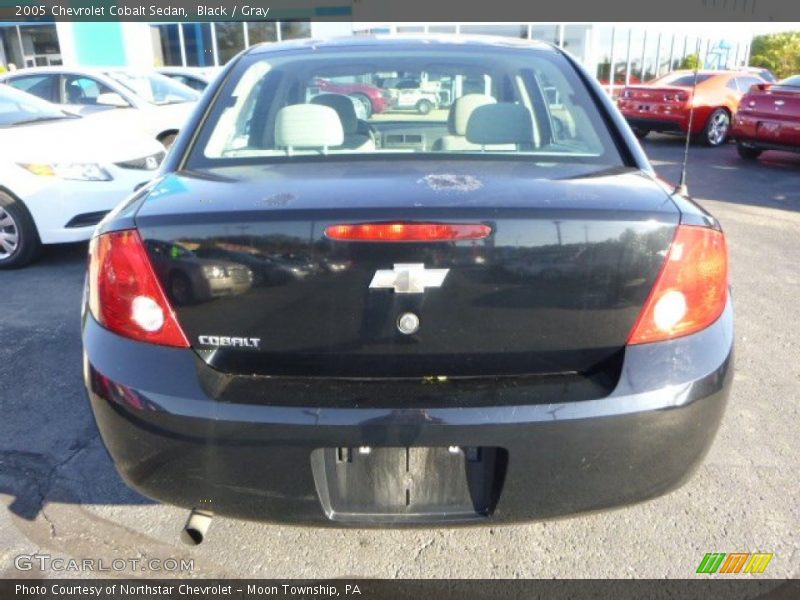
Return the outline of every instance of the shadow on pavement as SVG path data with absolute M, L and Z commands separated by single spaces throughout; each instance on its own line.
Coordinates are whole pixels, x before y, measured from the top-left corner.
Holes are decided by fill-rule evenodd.
M 39 260 L 24 269 L 0 271 L 0 288 L 3 292 L 0 316 L 0 384 L 0 493 L 11 497 L 10 512 L 32 521 L 49 503 L 125 505 L 148 504 L 152 502 L 128 488 L 118 475 L 100 440 L 82 382 L 80 327 L 80 308 L 86 265 L 87 243 L 46 245 Z

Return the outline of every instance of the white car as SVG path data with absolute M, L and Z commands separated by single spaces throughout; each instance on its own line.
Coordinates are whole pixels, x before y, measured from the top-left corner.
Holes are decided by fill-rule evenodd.
M 433 109 L 439 108 L 440 99 L 435 91 L 423 90 L 419 88 L 403 88 L 392 90 L 394 99 L 393 109 L 414 109 L 420 114 L 425 115 L 429 114 Z
M 199 96 L 198 92 L 168 77 L 152 71 L 140 71 L 117 68 L 95 69 L 82 69 L 66 67 L 38 67 L 7 73 L 0 77 L 0 82 L 4 83 L 80 114 L 87 115 L 114 109 L 126 109 L 127 117 L 166 147 L 170 146 L 192 111 Z
M 149 136 L 121 127 L 114 127 L 110 120 L 103 117 L 85 118 L 67 113 L 59 107 L 5 85 L 0 85 L 0 269 L 23 266 L 35 258 L 42 244 L 82 241 L 90 238 L 95 225 L 116 205 L 132 193 L 137 186 L 150 180 L 155 174 L 165 153 L 164 148 Z

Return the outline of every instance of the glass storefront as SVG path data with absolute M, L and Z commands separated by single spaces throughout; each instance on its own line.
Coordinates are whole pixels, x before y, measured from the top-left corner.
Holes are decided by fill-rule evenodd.
M 563 27 L 563 38 L 561 41 L 561 47 L 565 49 L 578 58 L 583 61 L 584 57 L 588 56 L 591 45 L 591 37 L 593 26 L 586 24 L 565 24 Z
M 183 37 L 183 44 L 185 61 L 183 66 L 204 67 L 215 65 L 213 42 L 212 41 L 212 24 L 206 23 L 185 23 L 181 25 Z
M 58 65 L 62 64 L 61 52 L 55 25 L 50 24 L 30 25 L 18 25 L 0 26 L 0 64 L 7 68 L 12 65 L 18 68 L 39 66 Z
M 690 35 L 678 28 L 653 24 L 626 23 L 619 25 L 608 23 L 507 23 L 398 24 L 382 23 L 368 25 L 356 30 L 354 34 L 383 33 L 440 33 L 497 35 L 544 41 L 565 49 L 578 59 L 602 84 L 613 96 L 624 85 L 643 83 L 665 74 L 680 67 L 687 56 L 698 53 L 702 68 L 715 69 L 734 68 L 746 65 L 749 59 L 749 43 L 742 41 L 729 41 L 717 36 L 699 37 Z
M 277 24 L 273 22 L 259 22 L 255 23 L 248 23 L 245 31 L 248 36 L 248 45 L 267 42 L 273 42 L 278 40 Z
M 234 22 L 167 24 L 152 24 L 151 29 L 156 66 L 181 66 L 204 67 L 223 65 L 245 48 L 258 43 L 307 38 L 311 36 L 311 25 L 309 21 L 287 21 L 285 22 Z
M 482 34 L 544 41 L 565 49 L 578 59 L 613 96 L 622 86 L 645 82 L 685 65 L 686 57 L 697 54 L 702 68 L 718 69 L 738 67 L 748 64 L 750 39 L 726 40 L 720 35 L 704 35 L 701 29 L 695 29 L 696 35 L 676 27 L 630 23 L 426 23 L 383 24 L 358 25 L 352 32 L 357 35 L 370 32 L 387 33 Z M 255 44 L 311 37 L 313 28 L 309 21 L 261 22 L 177 23 L 151 23 L 150 28 L 154 66 L 182 66 L 205 67 L 223 65 L 244 49 Z M 18 67 L 61 64 L 62 58 L 56 26 L 52 24 L 0 25 L 0 65 Z
M 499 24 L 469 25 L 461 25 L 461 33 L 467 34 L 490 35 L 519 38 L 528 38 L 527 26 L 522 24 Z

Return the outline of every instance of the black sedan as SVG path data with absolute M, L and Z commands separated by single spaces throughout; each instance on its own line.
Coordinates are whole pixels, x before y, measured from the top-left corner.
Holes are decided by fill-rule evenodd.
M 342 526 L 477 523 L 528 520 L 616 506 L 663 494 L 681 484 L 706 453 L 721 420 L 732 376 L 733 326 L 725 238 L 715 218 L 658 180 L 625 121 L 595 81 L 570 56 L 550 46 L 513 39 L 361 38 L 254 46 L 233 60 L 215 81 L 167 158 L 161 175 L 103 220 L 92 241 L 83 328 L 85 382 L 101 435 L 124 480 L 147 496 L 191 509 L 206 520 L 214 513 L 263 520 Z M 293 274 L 278 285 L 251 285 L 235 293 L 176 305 L 152 249 L 163 245 L 246 254 L 249 270 L 256 260 L 277 261 Z M 314 91 L 316 80 L 372 85 L 389 73 L 425 73 L 427 85 L 454 98 L 450 107 L 416 117 L 386 114 L 360 120 L 349 97 Z M 194 521 L 197 540 L 204 525 Z

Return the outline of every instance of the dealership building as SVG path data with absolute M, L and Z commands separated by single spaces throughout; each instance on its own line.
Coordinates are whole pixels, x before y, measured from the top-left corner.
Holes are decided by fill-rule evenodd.
M 687 55 L 698 54 L 704 67 L 713 70 L 748 65 L 752 35 L 747 29 L 711 27 L 706 23 L 475 23 L 366 23 L 344 20 L 352 16 L 351 7 L 340 7 L 341 0 L 331 3 L 281 21 L 194 23 L 98 22 L 21 23 L 0 25 L 0 65 L 14 65 L 19 68 L 46 65 L 154 67 L 159 66 L 215 66 L 224 64 L 241 50 L 253 44 L 309 37 L 322 38 L 373 33 L 487 34 L 546 41 L 568 50 L 605 85 L 610 87 L 646 81 L 676 68 Z

